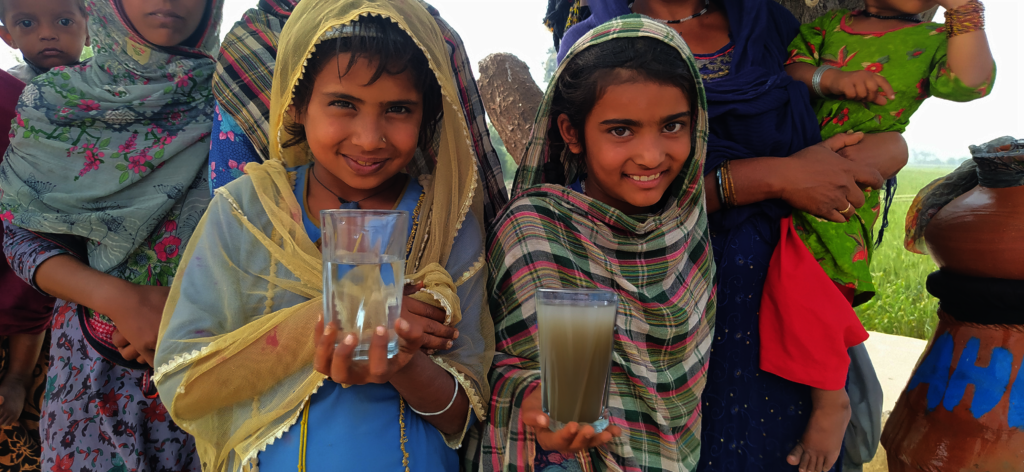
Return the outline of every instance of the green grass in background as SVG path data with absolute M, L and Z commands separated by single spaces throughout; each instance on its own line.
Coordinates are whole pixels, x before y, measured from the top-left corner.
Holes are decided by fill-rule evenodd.
M 873 300 L 857 308 L 857 312 L 867 330 L 929 340 L 937 323 L 938 300 L 927 293 L 925 286 L 927 276 L 937 268 L 931 257 L 908 252 L 903 246 L 906 215 L 913 198 L 920 189 L 935 179 L 951 172 L 954 168 L 912 167 L 899 172 L 897 195 L 889 214 L 890 225 L 886 232 L 882 245 L 875 253 L 872 262 L 872 273 L 877 291 Z

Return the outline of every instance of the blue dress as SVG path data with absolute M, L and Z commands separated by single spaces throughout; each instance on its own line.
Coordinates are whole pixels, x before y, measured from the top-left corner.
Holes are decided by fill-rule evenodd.
M 404 471 L 400 437 L 399 408 L 399 392 L 389 384 L 372 384 L 344 387 L 327 378 L 317 392 L 311 396 L 308 416 L 304 415 L 281 437 L 259 454 L 259 469 L 265 471 L 297 471 L 303 430 L 302 423 L 307 421 L 305 469 L 312 472 L 341 470 L 350 471 Z M 404 417 L 407 441 L 405 445 L 411 471 L 437 472 L 456 471 L 460 468 L 457 452 L 447 446 L 440 431 L 406 406 Z M 411 219 L 424 188 L 411 178 L 396 208 L 408 212 L 410 216 L 409 228 L 413 227 Z M 296 172 L 295 196 L 304 209 L 309 164 L 290 170 Z M 303 212 L 303 224 L 311 240 L 320 241 L 319 222 L 311 218 L 308 210 Z
M 212 196 L 212 191 L 242 176 L 244 172 L 244 167 L 249 163 L 262 161 L 251 142 L 242 129 L 229 113 L 222 113 L 219 104 L 216 109 L 211 138 L 211 148 L 209 156 L 209 182 Z

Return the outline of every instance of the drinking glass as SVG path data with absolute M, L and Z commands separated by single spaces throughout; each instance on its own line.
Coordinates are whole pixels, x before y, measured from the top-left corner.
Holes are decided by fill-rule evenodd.
M 404 211 L 347 210 L 325 210 L 321 212 L 324 309 L 324 320 L 336 322 L 342 333 L 337 342 L 349 334 L 356 334 L 360 340 L 353 354 L 353 360 L 367 360 L 371 340 L 377 327 L 384 326 L 388 331 L 388 359 L 398 352 L 398 338 L 393 326 L 400 316 L 404 284 L 406 248 L 408 235 L 408 213 Z
M 536 298 L 541 369 L 542 409 L 551 419 L 549 426 L 552 431 L 558 431 L 570 422 L 578 422 L 581 427 L 589 424 L 599 433 L 608 425 L 607 408 L 615 321 L 619 295 L 611 291 L 595 289 L 539 289 Z

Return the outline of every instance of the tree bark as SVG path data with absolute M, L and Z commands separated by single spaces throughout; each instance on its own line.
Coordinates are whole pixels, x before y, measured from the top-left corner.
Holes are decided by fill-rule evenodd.
M 496 53 L 488 56 L 479 63 L 480 78 L 479 83 L 482 98 L 487 114 L 509 153 L 518 165 L 521 161 L 531 137 L 533 123 L 543 95 L 540 89 L 530 74 L 528 65 L 515 56 L 507 53 Z

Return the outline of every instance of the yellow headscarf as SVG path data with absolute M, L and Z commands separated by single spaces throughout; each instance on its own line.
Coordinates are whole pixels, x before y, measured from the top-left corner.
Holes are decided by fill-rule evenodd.
M 470 307 L 476 332 L 461 332 L 453 347 L 432 359 L 457 377 L 480 421 L 485 419 L 489 390 L 486 375 L 494 351 L 493 326 L 484 300 L 459 300 L 455 289 L 479 273 L 484 263 L 482 250 L 467 272 L 451 275 L 444 269 L 463 223 L 472 221 L 482 235 L 482 200 L 475 190 L 479 182 L 471 141 L 442 33 L 422 3 L 415 0 L 302 0 L 282 31 L 272 93 L 270 124 L 270 161 L 246 166 L 246 176 L 219 190 L 183 257 L 162 320 L 155 381 L 175 423 L 194 435 L 204 471 L 238 470 L 251 465 L 257 454 L 294 424 L 302 408 L 326 377 L 313 370 L 313 327 L 323 311 L 321 254 L 302 228 L 302 210 L 293 193 L 293 184 L 285 169 L 311 162 L 308 146 L 281 147 L 290 137 L 287 129 L 292 93 L 317 45 L 341 27 L 367 15 L 386 17 L 412 37 L 426 56 L 443 94 L 443 118 L 437 133 L 436 148 L 420 151 L 409 169 L 427 169 L 417 176 L 425 189 L 407 267 L 407 278 L 426 284 L 416 298 L 447 310 L 451 323 L 458 323 L 464 314 L 461 307 Z M 461 443 L 462 433 L 445 438 L 453 448 Z

